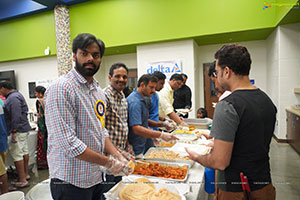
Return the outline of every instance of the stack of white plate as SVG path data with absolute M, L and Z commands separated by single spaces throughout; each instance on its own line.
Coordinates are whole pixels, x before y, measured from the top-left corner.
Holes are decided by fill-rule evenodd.
M 50 188 L 50 179 L 48 179 L 41 182 L 36 185 L 27 193 L 26 198 L 28 200 L 53 200 L 51 195 Z

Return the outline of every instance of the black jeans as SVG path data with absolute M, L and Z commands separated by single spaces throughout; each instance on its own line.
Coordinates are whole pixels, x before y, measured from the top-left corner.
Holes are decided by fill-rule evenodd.
M 80 188 L 73 185 L 60 180 L 53 178 L 55 179 L 51 179 L 50 186 L 51 194 L 53 199 L 56 200 L 100 200 L 103 193 L 104 193 L 103 189 L 103 185 L 104 184 L 100 183 L 89 188 Z
M 122 180 L 122 176 L 116 176 L 110 175 L 106 175 L 106 182 L 103 182 L 103 193 L 106 193 L 107 192 L 114 186 L 119 182 Z M 102 195 L 101 200 L 105 200 L 106 198 L 105 199 L 104 195 Z

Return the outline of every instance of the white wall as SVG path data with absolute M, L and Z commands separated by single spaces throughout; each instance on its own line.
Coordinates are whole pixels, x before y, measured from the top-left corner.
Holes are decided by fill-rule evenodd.
M 188 78 L 186 84 L 191 88 L 192 92 L 192 103 L 193 111 L 191 112 L 191 116 L 195 116 L 195 87 L 194 70 L 195 66 L 194 57 L 194 40 L 185 40 L 181 41 L 169 42 L 162 43 L 158 43 L 145 45 L 137 46 L 137 52 L 138 74 L 138 78 L 144 73 L 146 73 L 146 68 L 149 62 L 171 61 L 180 60 L 182 64 L 182 69 L 183 73 L 187 74 Z
M 267 38 L 266 42 L 267 54 L 267 90 L 266 92 L 272 100 L 276 106 L 278 110 L 280 106 L 279 103 L 279 29 L 277 29 L 272 32 L 272 34 Z M 279 114 L 277 114 L 277 121 L 274 134 L 275 134 L 278 139 L 279 137 L 279 130 L 282 123 L 282 121 L 280 124 L 278 118 Z M 282 135 L 286 135 L 284 134 L 282 133 Z
M 300 23 L 295 24 L 285 25 L 279 27 L 280 34 L 279 41 L 279 107 L 278 111 L 279 115 L 279 124 L 282 126 L 279 126 L 279 131 L 278 138 L 286 138 L 286 113 L 285 108 L 294 104 L 300 104 L 300 99 L 299 94 L 294 94 L 293 89 L 300 86 Z
M 101 66 L 99 70 L 95 76 L 95 78 L 99 83 L 102 89 L 109 85 L 108 74 L 109 76 L 109 70 L 112 64 L 119 62 L 121 62 L 125 64 L 129 69 L 136 68 L 137 68 L 137 57 L 136 53 L 131 53 L 133 54 L 126 54 L 109 56 L 105 56 L 103 57 Z
M 261 89 L 261 90 L 266 91 L 266 87 L 267 83 L 266 78 L 267 71 L 266 50 L 266 41 L 262 40 L 258 40 L 260 41 L 241 42 L 239 43 L 247 48 L 251 56 L 252 61 L 250 73 L 250 79 L 254 79 L 255 81 L 255 85 Z M 203 89 L 203 81 L 204 83 L 203 76 L 203 64 L 206 63 L 210 63 L 214 61 L 214 56 L 215 52 L 223 46 L 223 44 L 218 44 L 216 45 L 210 45 L 200 46 L 199 49 L 199 70 L 200 75 L 199 75 L 202 85 L 201 89 Z M 204 91 L 205 90 L 201 91 L 200 102 L 200 106 L 204 108 Z
M 36 99 L 30 99 L 29 96 L 28 82 L 34 82 L 38 80 L 49 80 L 58 78 L 57 61 L 56 56 L 50 56 L 52 57 L 48 57 L 32 59 L 24 60 L 9 62 L 0 63 L 0 71 L 11 70 L 15 70 L 16 86 L 19 92 L 23 94 L 27 103 L 29 108 L 35 108 L 35 105 Z
M 195 93 L 193 94 L 195 97 L 194 105 L 195 113 L 196 115 L 197 110 L 202 106 L 200 105 L 204 105 L 204 88 L 203 71 L 203 67 L 199 60 L 199 48 L 198 44 L 194 41 L 194 56 L 195 66 L 194 70 L 195 82 L 194 80 L 195 86 Z M 197 116 L 192 116 L 195 117 Z
M 280 139 L 286 139 L 286 112 L 285 108 L 292 105 L 300 103 L 300 95 L 294 94 L 293 89 L 300 86 L 300 23 L 292 24 L 280 26 L 276 28 L 273 32 L 267 39 L 267 62 L 268 70 L 267 81 L 268 79 L 267 91 L 270 96 L 277 107 L 277 125 L 275 133 L 276 137 Z

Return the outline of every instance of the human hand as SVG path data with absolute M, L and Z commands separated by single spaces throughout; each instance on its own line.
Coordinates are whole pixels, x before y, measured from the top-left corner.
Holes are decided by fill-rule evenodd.
M 163 127 L 164 127 L 169 131 L 176 128 L 176 125 L 173 123 L 171 123 L 167 120 L 166 119 L 163 123 Z
M 209 135 L 211 134 L 203 132 L 202 132 L 196 136 L 199 138 L 202 138 L 202 136 L 206 138 L 206 139 L 210 139 L 213 137 Z
M 179 125 L 183 127 L 189 127 L 189 125 L 182 120 L 182 121 Z
M 197 159 L 198 161 L 198 159 L 201 155 L 195 152 L 190 150 L 186 147 L 185 148 L 185 149 L 188 154 L 188 156 L 190 159 L 195 161 L 198 162 Z
M 130 153 L 120 149 L 118 149 L 118 150 L 123 157 L 129 162 L 131 160 L 132 160 L 133 157 L 132 156 Z
M 135 155 L 133 149 L 132 145 L 128 143 L 127 142 L 125 149 L 127 152 L 131 154 L 131 156 L 134 156 Z
M 171 140 L 179 140 L 179 138 L 178 138 L 172 134 L 164 132 L 161 132 L 160 138 L 165 141 L 167 142 Z
M 159 145 L 159 143 L 160 143 L 158 139 L 154 138 L 153 137 L 153 141 L 155 145 Z
M 117 159 L 112 156 L 110 156 L 108 161 L 104 167 L 106 167 L 109 171 L 109 172 L 115 176 L 119 176 L 128 175 L 133 172 L 133 169 L 129 167 L 128 162 L 121 161 Z
M 17 133 L 11 133 L 11 142 L 13 143 L 17 143 Z

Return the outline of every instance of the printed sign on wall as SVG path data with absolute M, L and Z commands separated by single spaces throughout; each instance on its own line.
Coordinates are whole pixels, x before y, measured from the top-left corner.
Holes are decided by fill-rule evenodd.
M 168 80 L 172 75 L 172 74 L 177 73 L 182 73 L 181 64 L 181 62 L 179 61 L 162 61 L 160 62 L 153 62 L 148 64 L 146 70 L 147 74 L 151 74 L 156 71 L 159 71 L 165 74 Z

